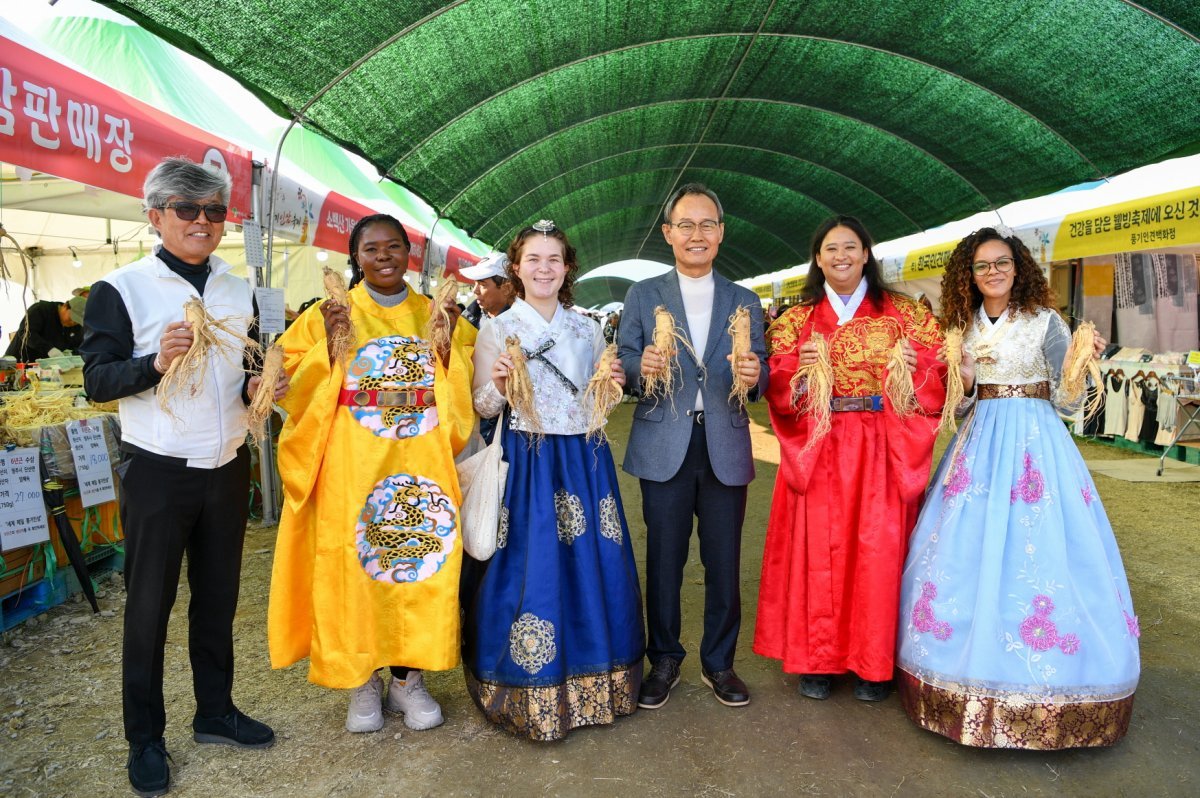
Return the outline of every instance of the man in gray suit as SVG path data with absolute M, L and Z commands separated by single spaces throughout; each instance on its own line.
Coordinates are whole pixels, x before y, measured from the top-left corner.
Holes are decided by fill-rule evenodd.
M 766 390 L 768 376 L 759 297 L 712 270 L 724 232 L 723 212 L 716 194 L 700 184 L 688 184 L 677 190 L 665 204 L 662 231 L 674 253 L 676 270 L 632 285 L 626 298 L 619 331 L 619 352 L 631 391 L 640 394 L 645 377 L 671 367 L 653 342 L 656 306 L 668 309 L 692 347 L 680 347 L 673 390 L 666 396 L 641 396 L 635 414 L 623 469 L 640 479 L 647 536 L 646 580 L 649 674 L 641 686 L 639 706 L 650 710 L 663 706 L 679 680 L 682 661 L 680 591 L 695 516 L 705 579 L 704 630 L 700 650 L 702 678 L 722 704 L 739 707 L 749 703 L 749 690 L 732 668 L 740 622 L 740 546 L 748 483 L 755 477 L 746 409 L 729 397 L 734 376 L 751 389 L 751 400 Z M 740 305 L 750 308 L 752 351 L 731 367 L 731 340 L 726 331 L 730 317 Z

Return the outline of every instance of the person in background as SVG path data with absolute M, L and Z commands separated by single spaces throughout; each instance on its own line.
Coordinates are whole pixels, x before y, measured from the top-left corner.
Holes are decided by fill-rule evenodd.
M 516 297 L 515 291 L 506 271 L 508 260 L 505 253 L 493 253 L 473 266 L 467 267 L 460 270 L 462 276 L 475 282 L 473 292 L 475 299 L 463 314 L 477 329 L 484 318 L 493 318 L 511 307 Z
M 402 223 L 380 213 L 359 219 L 348 238 L 352 281 L 347 307 L 327 300 L 305 311 L 279 340 L 293 388 L 280 404 L 289 415 L 281 433 L 278 460 L 285 497 L 273 567 L 268 615 L 268 639 L 272 666 L 282 669 L 308 656 L 310 682 L 349 692 L 345 726 L 350 733 L 374 732 L 383 728 L 385 708 L 414 730 L 429 730 L 443 723 L 443 710 L 425 685 L 424 671 L 455 668 L 460 656 L 459 572 L 463 553 L 458 521 L 461 496 L 453 458 L 464 446 L 475 421 L 471 406 L 471 356 L 477 331 L 459 319 L 453 298 L 434 321 L 446 335 L 441 349 L 424 332 L 434 310 L 431 300 L 411 288 L 405 280 L 410 244 Z M 349 326 L 356 336 L 345 359 L 337 356 L 330 343 Z
M 942 460 L 911 538 L 901 583 L 899 651 L 900 694 L 905 711 L 916 724 L 967 746 L 1043 750 L 1114 745 L 1129 728 L 1140 670 L 1139 627 L 1117 543 L 1093 479 L 1059 414 L 1070 415 L 1075 409 L 1058 395 L 1071 334 L 1056 308 L 1043 271 L 1023 241 L 1011 232 L 985 227 L 965 237 L 951 254 L 942 282 L 942 327 L 965 332 L 961 371 L 966 397 L 957 410 L 966 416 Z M 1106 342 L 1097 335 L 1093 347 L 1099 356 Z
M 156 388 L 173 362 L 189 350 L 195 333 L 183 318 L 183 303 L 196 295 L 239 334 L 254 335 L 252 292 L 245 280 L 232 276 L 230 265 L 213 254 L 224 233 L 230 190 L 230 177 L 216 169 L 181 158 L 167 158 L 151 170 L 143 186 L 147 217 L 163 243 L 150 255 L 114 271 L 95 284 L 87 302 L 82 345 L 85 390 L 94 401 L 118 401 L 122 430 L 119 508 L 125 539 L 126 601 L 122 666 L 124 729 L 129 744 L 128 775 L 133 790 L 143 797 L 167 793 L 170 777 L 164 735 L 166 720 L 163 692 L 164 645 L 183 560 L 186 553 L 191 600 L 188 613 L 188 645 L 196 703 L 192 725 L 195 741 L 261 749 L 274 743 L 273 729 L 241 712 L 233 703 L 233 624 L 238 598 L 243 544 L 249 503 L 250 463 L 244 407 L 259 390 L 273 390 L 277 398 L 286 393 L 286 377 L 274 386 L 260 386 L 258 376 L 245 380 L 244 362 L 218 355 L 209 359 L 205 376 L 162 406 Z
M 77 351 L 83 339 L 83 322 L 87 300 L 86 296 L 74 296 L 69 300 L 62 302 L 48 300 L 36 302 L 29 307 L 6 351 L 6 356 L 13 357 L 19 362 L 30 362 L 44 358 L 61 356 L 64 351 Z
M 882 701 L 889 695 L 893 676 L 900 570 L 927 481 L 945 393 L 945 367 L 936 360 L 942 340 L 936 321 L 923 305 L 886 287 L 866 229 L 855 217 L 834 216 L 818 227 L 811 242 L 812 265 L 799 304 L 782 314 L 769 330 L 770 380 L 767 401 L 781 453 L 764 550 L 754 649 L 760 655 L 781 660 L 784 672 L 800 673 L 800 695 L 820 700 L 830 697 L 834 676 L 851 671 L 858 677 L 853 696 L 862 701 Z M 794 378 L 799 368 L 818 362 L 817 334 L 826 340 L 833 377 L 828 432 L 819 436 L 815 412 L 800 403 L 809 390 L 809 377 Z M 898 410 L 885 385 L 898 345 L 903 367 L 911 375 L 916 405 L 910 414 Z

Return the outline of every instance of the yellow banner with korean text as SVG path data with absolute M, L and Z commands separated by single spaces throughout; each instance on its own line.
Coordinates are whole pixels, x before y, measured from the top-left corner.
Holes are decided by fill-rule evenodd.
M 773 283 L 768 282 L 768 283 L 757 284 L 752 286 L 751 289 L 756 295 L 763 299 L 773 299 L 774 289 Z
M 787 278 L 782 281 L 780 292 L 780 297 L 796 297 L 800 295 L 802 291 L 808 275 L 800 275 Z
M 1057 261 L 1099 255 L 1200 244 L 1200 186 L 1134 200 L 1072 214 L 1065 216 L 1054 238 L 1053 259 Z
M 957 247 L 958 241 L 953 241 L 910 251 L 906 254 L 904 264 L 902 268 L 902 281 L 911 281 L 923 278 L 936 277 L 943 274 L 953 251 Z

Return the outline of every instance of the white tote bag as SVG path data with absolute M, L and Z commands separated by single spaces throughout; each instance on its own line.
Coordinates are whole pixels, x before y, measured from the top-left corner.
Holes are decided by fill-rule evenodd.
M 501 507 L 507 478 L 509 463 L 503 459 L 502 439 L 503 423 L 497 425 L 492 442 L 481 451 L 467 458 L 457 465 L 462 501 L 460 508 L 460 527 L 464 549 L 475 560 L 488 560 L 496 551 Z

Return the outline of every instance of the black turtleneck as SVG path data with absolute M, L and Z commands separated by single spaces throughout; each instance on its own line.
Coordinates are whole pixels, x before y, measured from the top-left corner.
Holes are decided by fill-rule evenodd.
M 185 262 L 169 251 L 163 245 L 156 250 L 156 255 L 173 271 L 188 281 L 196 290 L 198 295 L 202 297 L 210 270 L 209 263 L 207 257 L 203 264 L 197 265 Z

